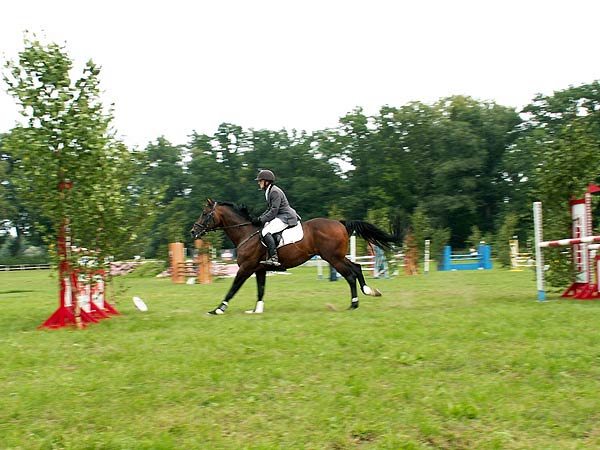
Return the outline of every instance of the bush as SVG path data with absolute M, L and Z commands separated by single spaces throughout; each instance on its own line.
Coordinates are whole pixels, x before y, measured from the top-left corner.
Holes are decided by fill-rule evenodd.
M 146 277 L 154 277 L 161 273 L 167 269 L 167 264 L 165 261 L 155 260 L 150 261 L 146 261 L 141 264 L 134 269 L 128 276 L 133 277 L 137 277 L 141 278 Z
M 0 256 L 0 265 L 12 266 L 13 265 L 31 265 L 46 264 L 50 264 L 50 261 L 47 255 L 41 255 L 37 256 Z
M 32 246 L 28 245 L 26 240 L 21 240 L 11 236 L 10 236 L 5 239 L 3 244 L 0 248 L 0 265 L 28 265 L 47 264 L 50 262 L 46 250 L 41 247 Z

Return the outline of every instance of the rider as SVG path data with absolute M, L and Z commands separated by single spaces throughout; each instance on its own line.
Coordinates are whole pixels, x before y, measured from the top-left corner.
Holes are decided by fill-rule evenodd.
M 261 232 L 262 240 L 267 248 L 268 254 L 268 258 L 260 263 L 273 266 L 280 266 L 273 234 L 280 232 L 289 227 L 297 225 L 299 217 L 295 210 L 290 206 L 285 194 L 282 189 L 275 185 L 275 176 L 273 172 L 269 170 L 261 170 L 255 179 L 258 183 L 260 190 L 265 190 L 265 197 L 268 204 L 268 209 L 259 217 L 252 220 L 253 225 L 264 226 Z

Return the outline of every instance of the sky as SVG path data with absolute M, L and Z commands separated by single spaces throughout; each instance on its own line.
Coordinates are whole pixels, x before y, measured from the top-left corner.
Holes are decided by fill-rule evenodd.
M 15 60 L 23 47 L 24 30 L 32 31 L 45 42 L 60 43 L 78 68 L 90 59 L 101 66 L 101 99 L 106 106 L 114 103 L 114 128 L 127 145 L 142 148 L 162 135 L 175 145 L 187 143 L 192 132 L 213 134 L 223 121 L 253 129 L 317 131 L 337 126 L 339 119 L 359 106 L 368 114 L 376 114 L 383 105 L 399 107 L 415 100 L 430 103 L 451 95 L 463 95 L 521 109 L 538 93 L 547 94 L 600 79 L 600 60 L 598 56 L 600 4 L 597 0 L 330 0 L 168 0 L 102 0 L 31 0 L 0 2 L 0 60 Z M 17 104 L 0 82 L 0 133 L 9 131 L 19 119 Z

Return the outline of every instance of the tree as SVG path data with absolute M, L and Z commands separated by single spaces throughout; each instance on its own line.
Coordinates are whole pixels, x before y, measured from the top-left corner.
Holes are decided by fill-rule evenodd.
M 147 145 L 143 153 L 143 161 L 140 165 L 135 180 L 135 186 L 142 194 L 140 200 L 147 203 L 145 210 L 151 210 L 153 214 L 147 216 L 143 242 L 138 242 L 144 255 L 152 258 L 159 255 L 163 256 L 167 255 L 168 243 L 183 240 L 182 236 L 189 234 L 191 212 L 184 200 L 189 190 L 189 180 L 184 164 L 185 148 L 171 144 L 166 138 L 161 136 Z M 174 222 L 176 217 L 181 220 L 176 232 Z
M 463 246 L 472 226 L 476 224 L 485 234 L 493 231 L 497 215 L 502 208 L 506 192 L 503 188 L 502 156 L 515 138 L 512 131 L 520 120 L 515 110 L 487 102 L 479 102 L 469 97 L 456 96 L 440 100 L 433 105 L 414 102 L 399 108 L 383 106 L 377 116 L 367 117 L 359 107 L 342 118 L 338 129 L 323 135 L 319 142 L 320 148 L 330 159 L 344 161 L 353 168 L 342 175 L 347 182 L 343 200 L 346 209 L 354 216 L 363 218 L 367 210 L 387 208 L 391 216 L 408 216 L 420 204 L 427 208 L 427 214 L 439 229 L 452 229 L 452 244 Z
M 115 137 L 111 128 L 112 114 L 106 111 L 99 98 L 100 68 L 90 60 L 85 64 L 80 77 L 73 82 L 69 76 L 74 66 L 63 47 L 53 43 L 45 44 L 33 37 L 27 36 L 18 60 L 6 62 L 3 78 L 9 92 L 19 104 L 25 123 L 14 128 L 3 140 L 3 144 L 12 157 L 14 166 L 11 181 L 20 202 L 37 215 L 36 226 L 43 229 L 48 244 L 55 244 L 63 226 L 67 222 L 74 245 L 100 251 L 100 256 L 117 252 L 135 236 L 132 230 L 135 224 L 127 221 L 130 210 L 128 183 L 136 166 L 135 157 Z M 57 264 L 60 257 L 55 253 Z
M 11 170 L 10 157 L 3 148 L 4 135 L 0 135 L 0 231 L 6 233 L 11 226 L 15 223 L 15 219 L 17 216 L 17 209 L 8 177 Z
M 424 254 L 425 240 L 430 240 L 430 252 L 431 258 L 436 259 L 441 258 L 443 252 L 444 246 L 448 244 L 451 232 L 448 228 L 438 228 L 432 225 L 431 220 L 427 214 L 427 210 L 423 205 L 419 205 L 414 211 L 410 218 L 410 229 L 414 237 L 417 246 L 419 258 Z
M 499 106 L 493 103 L 478 102 L 468 97 L 456 96 L 441 100 L 435 105 L 439 115 L 441 145 L 437 152 L 436 166 L 433 170 L 433 192 L 429 193 L 428 198 L 431 208 L 441 213 L 445 220 L 444 226 L 451 226 L 453 233 L 452 245 L 463 245 L 469 234 L 472 226 L 476 224 L 483 234 L 493 231 L 495 218 L 502 206 L 503 193 L 500 189 L 502 156 L 511 142 L 511 132 L 519 120 L 517 113 L 512 109 Z
M 560 239 L 570 236 L 571 228 L 569 209 L 570 197 L 581 198 L 587 189 L 588 183 L 597 183 L 600 177 L 600 83 L 594 82 L 587 85 L 583 85 L 556 92 L 551 96 L 538 95 L 524 110 L 528 117 L 521 127 L 521 134 L 510 154 L 510 162 L 521 161 L 522 178 L 528 186 L 529 201 L 539 200 L 543 202 L 544 216 L 544 234 L 546 239 Z M 547 278 L 549 283 L 555 285 L 563 285 L 572 280 L 573 276 L 568 259 L 559 254 L 562 249 L 546 250 L 549 269 Z

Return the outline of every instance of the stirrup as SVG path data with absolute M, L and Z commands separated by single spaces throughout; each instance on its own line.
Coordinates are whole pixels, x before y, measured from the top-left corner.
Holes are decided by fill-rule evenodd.
M 263 261 L 260 261 L 260 263 L 265 265 L 279 267 L 277 266 L 281 266 L 281 263 L 279 262 L 277 257 L 271 257 Z

